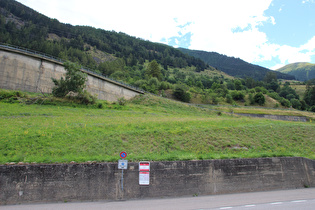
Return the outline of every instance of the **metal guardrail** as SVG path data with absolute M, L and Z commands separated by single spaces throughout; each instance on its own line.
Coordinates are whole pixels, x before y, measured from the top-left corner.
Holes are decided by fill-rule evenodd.
M 15 50 L 26 53 L 35 55 L 39 57 L 56 61 L 57 62 L 64 63 L 67 61 L 60 58 L 55 57 L 51 55 L 40 52 L 22 47 L 9 44 L 5 43 L 0 43 L 0 47 Z M 130 85 L 116 80 L 106 76 L 98 73 L 86 67 L 81 66 L 81 69 L 91 74 L 93 74 L 105 79 L 110 80 L 123 86 L 130 87 L 128 88 L 133 89 L 139 92 L 147 93 L 148 92 L 141 89 Z

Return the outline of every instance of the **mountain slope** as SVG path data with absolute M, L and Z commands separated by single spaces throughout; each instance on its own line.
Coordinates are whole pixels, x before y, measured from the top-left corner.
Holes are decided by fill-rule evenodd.
M 181 68 L 195 66 L 197 71 L 202 71 L 208 67 L 203 61 L 192 56 L 187 55 L 176 49 L 170 46 L 158 43 L 155 43 L 131 36 L 120 32 L 108 31 L 87 26 L 73 26 L 69 24 L 60 23 L 58 20 L 49 18 L 18 2 L 13 0 L 0 0 L 0 42 L 3 43 L 24 47 L 75 62 L 77 62 L 84 66 L 94 69 L 98 69 L 107 76 L 110 72 L 99 66 L 103 61 L 111 60 L 109 54 L 117 58 L 122 58 L 127 66 L 134 66 L 138 63 L 142 64 L 147 60 L 155 60 L 165 68 L 169 67 Z M 106 54 L 97 56 L 95 54 L 100 51 Z M 99 58 L 105 57 L 103 60 Z
M 267 72 L 273 71 L 266 68 L 248 63 L 238 58 L 230 57 L 214 52 L 208 52 L 204 51 L 192 50 L 180 48 L 181 51 L 189 55 L 199 58 L 208 64 L 232 76 L 239 77 L 243 78 L 250 77 L 257 80 L 263 80 Z M 280 72 L 276 72 L 278 79 L 284 79 L 291 80 L 295 79 L 294 76 L 286 74 Z
M 315 64 L 313 64 L 305 62 L 299 62 L 295 63 L 289 64 L 283 67 L 276 70 L 277 71 L 295 76 L 297 80 L 301 81 L 305 81 L 310 80 L 315 78 Z

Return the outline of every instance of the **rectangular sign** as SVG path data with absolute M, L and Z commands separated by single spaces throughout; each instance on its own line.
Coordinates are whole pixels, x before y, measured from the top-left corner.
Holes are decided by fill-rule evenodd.
M 139 174 L 139 185 L 149 185 L 150 179 L 150 172 L 142 171 L 140 171 Z
M 118 169 L 127 169 L 128 167 L 128 160 L 118 160 Z
M 146 161 L 141 161 L 143 162 L 139 162 L 139 171 L 150 171 L 150 162 Z

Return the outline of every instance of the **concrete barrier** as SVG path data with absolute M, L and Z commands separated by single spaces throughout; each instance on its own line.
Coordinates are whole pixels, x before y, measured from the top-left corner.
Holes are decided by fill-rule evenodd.
M 7 89 L 28 91 L 29 92 L 36 92 L 51 93 L 54 86 L 54 84 L 51 79 L 52 78 L 60 79 L 66 72 L 62 63 L 49 58 L 13 49 L 2 47 L 0 45 L 0 88 Z M 101 76 L 91 72 L 88 72 L 82 69 L 88 76 L 86 86 L 87 91 L 94 95 L 98 95 L 98 99 L 110 101 L 117 101 L 117 99 L 123 97 L 127 99 L 130 99 L 144 92 Z
M 139 178 L 138 163 L 128 163 L 128 169 L 124 171 L 124 186 L 122 191 L 121 186 L 121 170 L 118 169 L 118 163 L 75 164 L 6 165 L 0 166 L 0 204 L 13 204 L 35 202 L 91 201 L 96 200 L 112 200 L 161 197 L 173 196 L 187 196 L 245 192 L 286 189 L 291 189 L 307 187 L 315 187 L 315 161 L 303 158 L 262 158 L 258 159 L 207 160 L 197 161 L 151 162 L 150 181 L 150 186 L 139 186 Z

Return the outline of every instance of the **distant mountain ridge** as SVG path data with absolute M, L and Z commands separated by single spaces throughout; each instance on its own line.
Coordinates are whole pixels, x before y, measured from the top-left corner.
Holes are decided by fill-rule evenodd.
M 183 49 L 179 49 L 160 43 L 155 43 L 138 38 L 130 36 L 122 32 L 108 31 L 87 26 L 73 26 L 69 24 L 64 24 L 55 19 L 52 19 L 14 0 L 0 0 L 0 43 L 9 44 L 34 50 L 50 55 L 77 63 L 94 70 L 100 74 L 133 84 L 138 80 L 146 80 L 146 71 L 145 62 L 155 60 L 163 67 L 164 71 L 162 72 L 164 79 L 172 83 L 176 83 L 182 79 L 184 83 L 188 76 L 186 75 L 176 75 L 180 78 L 173 79 L 168 71 L 168 68 L 193 68 L 196 74 L 206 70 L 214 70 L 213 66 L 225 73 L 235 77 L 245 78 L 250 77 L 257 80 L 263 80 L 267 72 L 271 70 L 255 65 L 246 62 L 240 59 L 223 55 L 213 52 L 195 51 Z M 282 79 L 293 80 L 294 76 L 276 72 L 278 79 Z M 209 85 L 203 84 L 204 87 Z
M 278 79 L 294 80 L 296 78 L 292 75 L 286 74 L 285 73 L 277 72 L 271 70 L 257 65 L 251 64 L 239 58 L 231 57 L 214 52 L 209 52 L 197 50 L 192 50 L 181 48 L 178 49 L 189 55 L 193 56 L 202 60 L 209 65 L 214 67 L 232 76 L 237 77 L 243 78 L 250 77 L 257 80 L 263 80 L 267 72 L 271 71 L 276 73 Z
M 147 41 L 139 38 L 133 37 L 122 32 L 108 31 L 87 26 L 73 26 L 69 24 L 63 24 L 56 19 L 52 19 L 14 0 L 0 0 L 0 42 L 3 43 L 23 47 L 75 62 L 92 69 L 98 69 L 103 75 L 109 75 L 114 72 L 109 72 L 102 66 L 104 62 L 118 58 L 128 66 L 134 66 L 138 63 L 142 64 L 147 60 L 151 61 L 155 60 L 164 67 L 184 68 L 194 66 L 198 72 L 203 71 L 210 67 L 201 60 L 183 53 L 175 48 L 164 44 Z M 98 57 L 99 52 L 104 53 Z M 104 59 L 100 59 L 103 55 Z
M 304 62 L 299 62 L 295 63 L 289 64 L 283 67 L 276 70 L 277 71 L 295 76 L 297 80 L 301 81 L 305 81 L 310 80 L 315 78 L 315 64 Z

